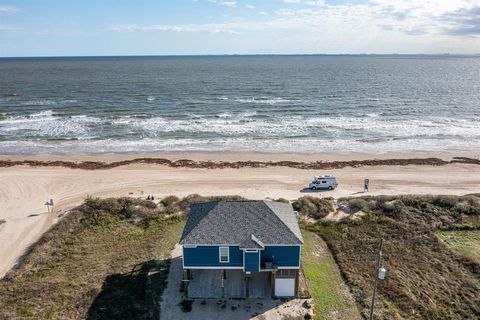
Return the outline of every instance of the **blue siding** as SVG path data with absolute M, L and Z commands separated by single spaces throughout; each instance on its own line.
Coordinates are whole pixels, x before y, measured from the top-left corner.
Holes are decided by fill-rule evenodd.
M 183 248 L 183 255 L 184 265 L 186 268 L 191 267 L 243 267 L 243 251 L 237 246 L 230 246 L 230 261 L 227 263 L 219 263 L 219 246 L 198 246 L 195 248 Z M 300 259 L 300 246 L 266 246 L 264 250 L 260 250 L 260 260 L 273 259 L 274 265 L 281 267 L 298 267 Z M 249 266 L 249 260 L 246 260 L 247 264 L 244 271 L 257 272 L 249 269 L 255 269 L 255 266 Z M 258 257 L 257 253 L 249 253 L 245 252 L 246 256 L 251 254 L 255 255 L 257 265 L 258 263 Z
M 261 260 L 269 259 L 273 259 L 273 264 L 277 266 L 284 267 L 298 267 L 300 259 L 300 246 L 266 246 L 261 252 Z
M 238 246 L 234 246 L 230 247 L 230 258 L 228 263 L 219 263 L 219 246 L 198 246 L 195 248 L 183 248 L 183 254 L 184 266 L 187 267 L 243 267 L 243 251 L 240 250 Z
M 260 271 L 259 258 L 259 252 L 249 252 L 245 251 L 245 262 L 244 271 L 247 272 L 258 272 Z

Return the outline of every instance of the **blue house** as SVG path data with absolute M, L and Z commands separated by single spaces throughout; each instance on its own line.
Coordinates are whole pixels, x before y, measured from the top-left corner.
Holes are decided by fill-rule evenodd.
M 295 212 L 290 204 L 271 201 L 215 201 L 192 205 L 180 242 L 183 249 L 183 258 L 184 280 L 186 284 L 187 296 L 191 298 L 236 298 L 273 296 L 278 297 L 293 297 L 297 295 L 301 248 L 303 241 Z

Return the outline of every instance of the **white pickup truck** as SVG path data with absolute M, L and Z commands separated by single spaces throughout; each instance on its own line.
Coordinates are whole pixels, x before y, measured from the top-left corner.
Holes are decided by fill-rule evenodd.
M 320 176 L 315 176 L 313 181 L 309 184 L 309 188 L 313 190 L 322 189 L 326 189 L 331 190 L 335 189 L 338 185 L 335 176 L 327 175 L 322 175 Z

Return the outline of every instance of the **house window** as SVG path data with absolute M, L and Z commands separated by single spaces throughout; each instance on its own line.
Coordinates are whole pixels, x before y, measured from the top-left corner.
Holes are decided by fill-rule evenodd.
M 219 250 L 219 261 L 222 263 L 228 263 L 229 261 L 229 247 L 220 247 Z

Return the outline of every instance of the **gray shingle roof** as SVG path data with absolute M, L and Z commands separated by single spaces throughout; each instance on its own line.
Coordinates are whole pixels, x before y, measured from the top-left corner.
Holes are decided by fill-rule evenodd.
M 297 222 L 297 218 L 290 204 L 268 201 L 216 201 L 192 205 L 181 239 L 179 244 L 202 245 L 239 245 L 243 248 L 260 248 L 264 245 L 295 244 L 303 244 L 303 239 Z

